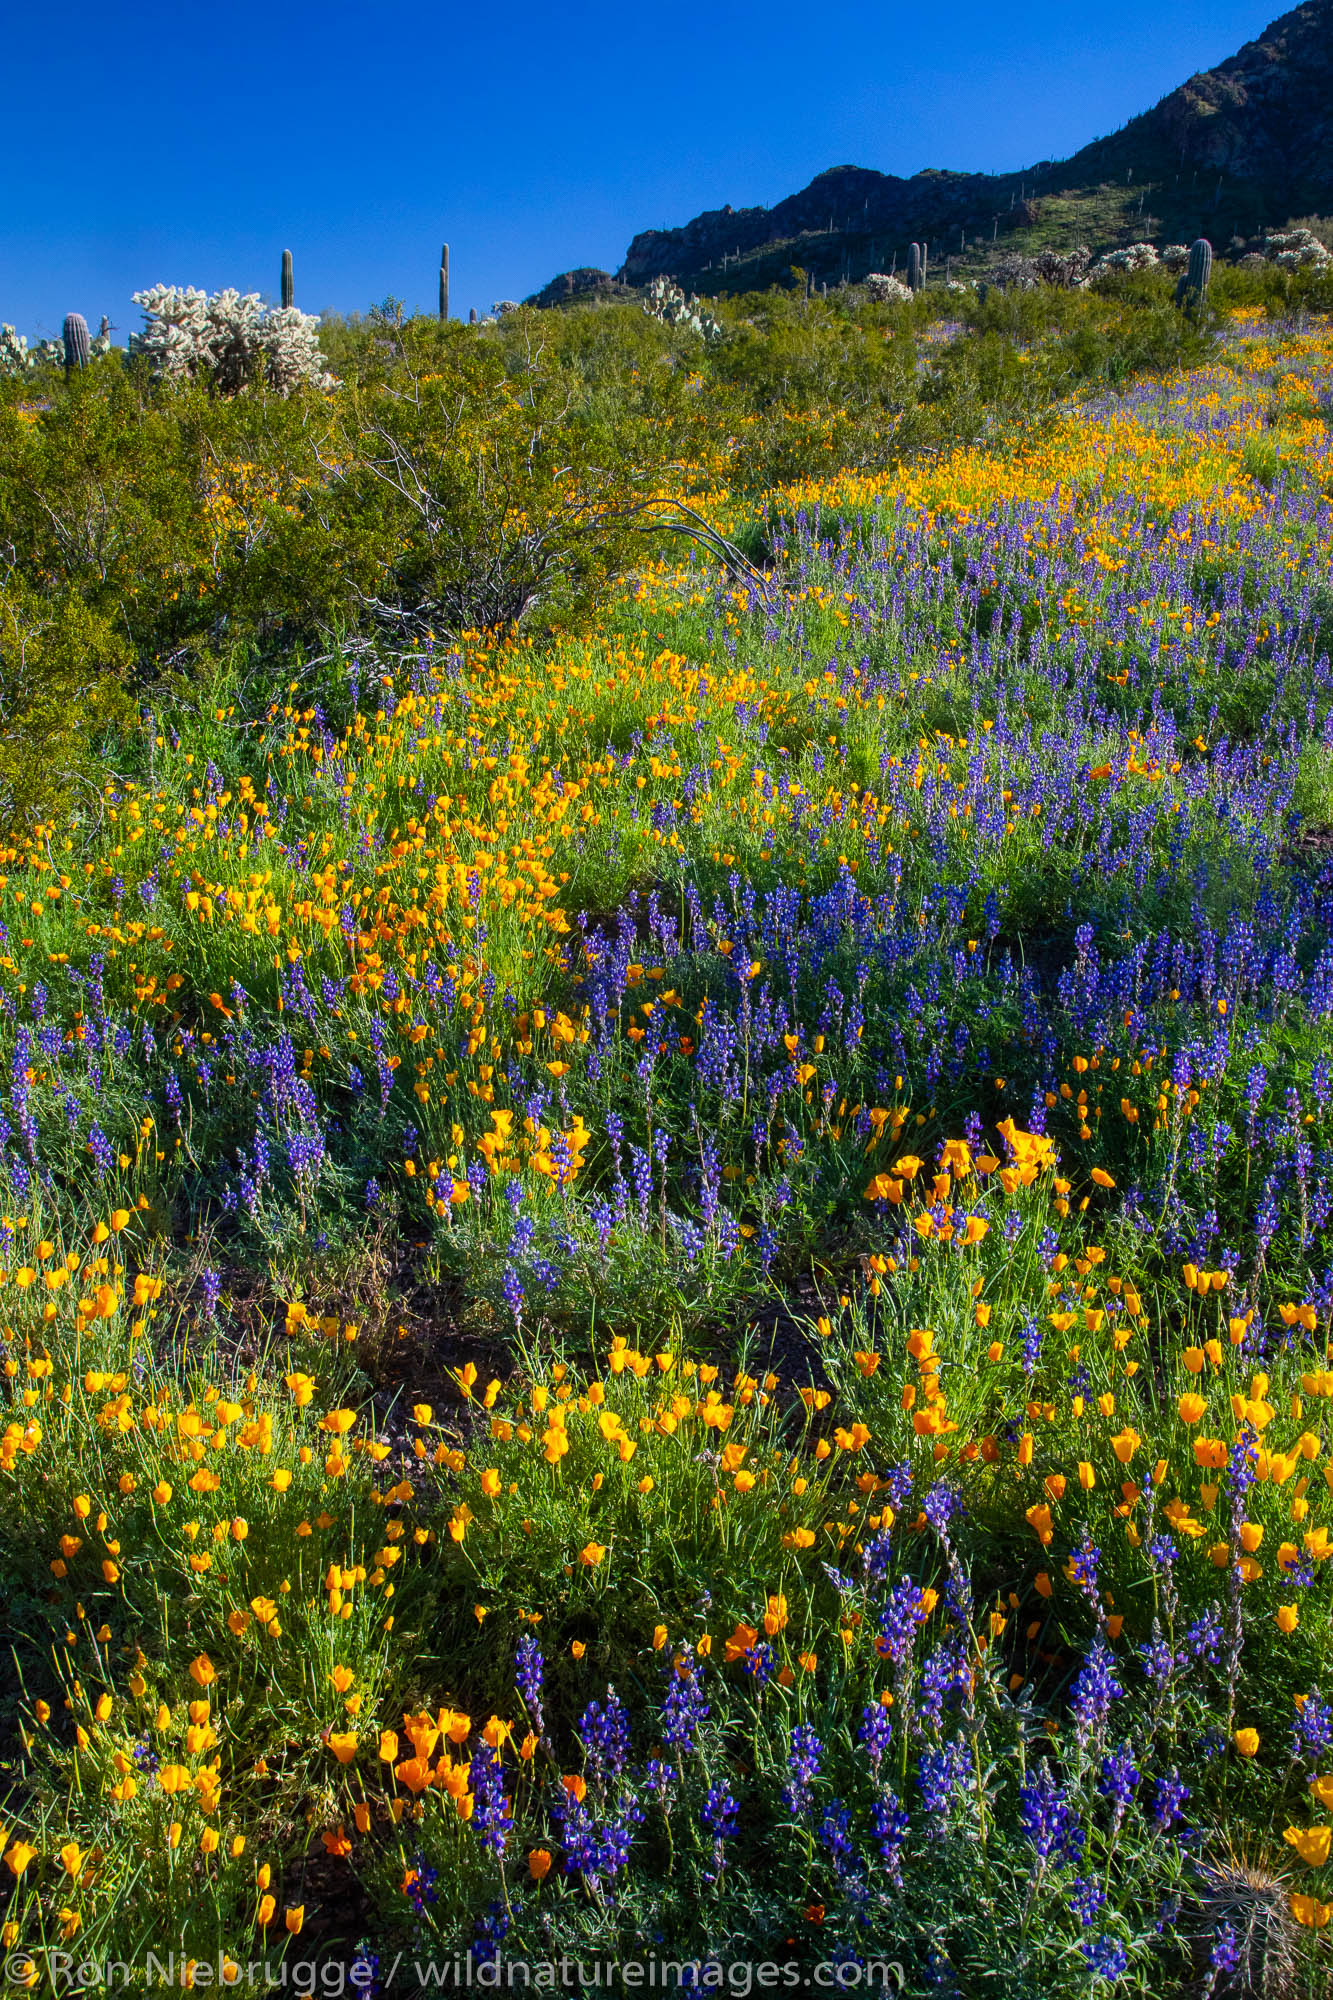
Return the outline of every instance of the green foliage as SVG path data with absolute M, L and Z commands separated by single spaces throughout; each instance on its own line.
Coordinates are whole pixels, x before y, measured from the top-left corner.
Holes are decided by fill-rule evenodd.
M 124 683 L 133 652 L 123 632 L 73 593 L 46 598 L 27 587 L 8 584 L 0 590 L 0 821 L 28 826 L 62 813 L 78 820 L 96 800 L 106 776 L 102 752 L 108 737 L 134 724 L 134 710 Z
M 1149 284 L 1102 301 L 1063 293 L 995 295 L 966 307 L 962 338 L 936 339 L 944 296 L 923 291 L 909 306 L 879 308 L 839 292 L 824 300 L 777 290 L 721 303 L 722 338 L 707 343 L 624 302 L 565 313 L 516 312 L 478 329 L 404 314 L 392 301 L 362 319 L 327 323 L 322 346 L 341 388 L 280 399 L 256 385 L 227 400 L 149 382 L 140 363 L 106 355 L 64 381 L 54 374 L 0 388 L 0 536 L 7 672 L 26 675 L 6 754 L 5 796 L 15 824 L 95 757 L 99 729 L 165 680 L 296 643 L 319 652 L 333 635 L 380 630 L 456 635 L 466 629 L 585 620 L 612 581 L 645 556 L 654 523 L 690 524 L 658 500 L 728 494 L 741 538 L 757 548 L 746 504 L 780 483 L 846 468 L 875 469 L 1007 425 L 1026 425 L 1061 398 L 1135 370 L 1182 365 L 1202 351 L 1203 330 L 1174 322 Z

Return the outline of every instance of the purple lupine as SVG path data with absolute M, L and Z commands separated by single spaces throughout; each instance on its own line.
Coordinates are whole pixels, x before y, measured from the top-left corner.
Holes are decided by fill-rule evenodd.
M 1114 1658 L 1105 1640 L 1099 1634 L 1089 1650 L 1073 1687 L 1071 1706 L 1075 1721 L 1076 1738 L 1081 1748 L 1099 1734 L 1110 1714 L 1112 1703 L 1125 1692 L 1117 1677 Z
M 726 1779 L 721 1779 L 710 1786 L 700 1810 L 700 1819 L 706 1830 L 711 1834 L 713 1843 L 712 1868 L 708 1879 L 715 1882 L 721 1877 L 725 1866 L 725 1843 L 735 1836 L 739 1823 L 739 1806 Z
M 680 1654 L 669 1671 L 667 1691 L 661 1710 L 662 1736 L 664 1744 L 677 1751 L 689 1753 L 697 1749 L 699 1729 L 710 1713 L 709 1704 L 704 1700 L 700 1677 L 687 1654 Z
M 896 1887 L 902 1887 L 901 1855 L 910 1827 L 910 1817 L 900 1808 L 896 1795 L 889 1791 L 872 1806 L 871 1822 L 872 1830 L 888 1879 Z
M 858 1739 L 867 1754 L 873 1774 L 877 1776 L 880 1764 L 889 1749 L 893 1728 L 890 1710 L 878 1701 L 864 1706 L 858 1730 Z
M 1215 1666 L 1220 1663 L 1224 1635 L 1224 1625 L 1219 1607 L 1214 1602 L 1186 1628 L 1177 1660 L 1181 1666 L 1205 1662 Z
M 608 1779 L 622 1774 L 627 1766 L 629 1754 L 629 1715 L 624 1703 L 609 1687 L 605 1703 L 589 1702 L 578 1724 L 578 1733 L 584 1747 L 587 1773 L 593 1784 L 604 1785 Z
M 789 1758 L 790 1779 L 784 1790 L 784 1798 L 792 1815 L 798 1815 L 808 1810 L 813 1794 L 814 1783 L 821 1771 L 823 1747 L 814 1730 L 805 1724 L 793 1728 Z
M 1110 1936 L 1086 1940 L 1079 1946 L 1093 1978 L 1114 1985 L 1128 1969 L 1129 1960 L 1127 1951 L 1120 1941 Z
M 917 1781 L 927 1813 L 935 1817 L 944 1815 L 962 1783 L 969 1766 L 968 1748 L 962 1741 L 952 1741 L 940 1747 L 923 1750 L 917 1761 Z
M 536 1733 L 540 1736 L 544 1734 L 543 1706 L 542 1701 L 545 1667 L 543 1654 L 536 1638 L 531 1634 L 524 1634 L 518 1642 L 515 1655 L 515 1679 L 518 1690 L 527 1708 Z
M 1042 1760 L 1020 1788 L 1019 1800 L 1021 1829 L 1032 1845 L 1041 1864 L 1054 1860 L 1057 1866 L 1077 1862 L 1081 1857 L 1085 1840 L 1084 1830 L 1077 1820 L 1068 1792 L 1058 1782 L 1046 1761 Z
M 901 1667 L 910 1658 L 915 1642 L 916 1632 L 925 1619 L 921 1588 L 909 1577 L 903 1577 L 891 1590 L 881 1613 L 876 1648 L 878 1655 Z
M 855 1858 L 855 1846 L 851 1832 L 849 1811 L 839 1798 L 834 1798 L 829 1802 L 820 1825 L 818 1838 L 820 1846 L 829 1859 L 837 1876 L 844 1879 L 850 1872 Z
M 1333 1744 L 1333 1706 L 1323 1701 L 1317 1686 L 1309 1692 L 1298 1708 L 1293 1732 L 1291 1753 L 1294 1760 L 1314 1765 Z
M 1128 1807 L 1132 1801 L 1141 1776 L 1128 1745 L 1103 1755 L 1097 1787 L 1101 1795 L 1111 1801 L 1113 1806 L 1113 1825 L 1118 1828 Z
M 1168 1831 L 1182 1816 L 1182 1808 L 1189 1795 L 1189 1787 L 1181 1781 L 1177 1769 L 1173 1766 L 1170 1771 L 1155 1781 L 1152 1823 L 1161 1831 Z
M 926 1658 L 921 1669 L 918 1691 L 919 1714 L 916 1722 L 936 1731 L 940 1728 L 946 1706 L 952 1696 L 967 1694 L 971 1678 L 966 1645 L 960 1638 L 949 1638 L 934 1649 Z
M 497 1857 L 503 1854 L 513 1823 L 512 1801 L 505 1792 L 505 1779 L 501 1753 L 482 1742 L 472 1755 L 469 1780 L 474 1802 L 471 1825 L 484 1846 Z
M 594 1894 L 604 1894 L 628 1863 L 635 1828 L 643 1821 L 643 1809 L 629 1798 L 600 1818 L 586 1797 L 582 1801 L 563 1789 L 552 1807 L 552 1816 L 560 1831 L 565 1873 L 581 1876 Z
M 932 1488 L 923 1501 L 923 1511 L 930 1525 L 942 1540 L 948 1540 L 949 1523 L 962 1509 L 962 1499 L 956 1488 L 943 1481 Z
M 1102 1557 L 1102 1553 L 1085 1527 L 1080 1545 L 1070 1554 L 1069 1566 L 1073 1574 L 1073 1579 L 1085 1596 L 1095 1605 L 1097 1601 L 1097 1569 Z

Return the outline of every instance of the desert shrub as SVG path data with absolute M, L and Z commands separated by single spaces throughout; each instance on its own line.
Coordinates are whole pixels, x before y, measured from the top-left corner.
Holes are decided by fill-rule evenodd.
M 132 651 L 122 629 L 72 593 L 40 594 L 0 575 L 0 825 L 31 825 L 61 813 L 73 823 L 95 813 L 106 770 L 104 753 L 109 741 L 133 727 L 136 712 L 124 685 Z
M 652 490 L 665 472 L 664 433 L 641 405 L 575 398 L 569 368 L 536 346 L 515 366 L 498 343 L 457 338 L 425 369 L 414 333 L 403 345 L 401 372 L 381 391 L 354 390 L 340 405 L 338 439 L 327 469 L 333 507 L 328 519 L 361 616 L 397 632 L 425 634 L 509 628 L 538 611 L 544 623 L 580 616 L 641 550 L 644 528 L 654 517 Z
M 271 567 L 262 588 L 250 586 L 278 528 L 301 516 L 311 487 L 321 476 L 315 445 L 327 431 L 326 405 L 259 389 L 218 404 L 198 385 L 157 389 L 116 357 L 107 357 L 53 393 L 36 413 L 19 406 L 16 389 L 0 406 L 0 535 L 14 578 L 55 594 L 76 594 L 93 615 L 115 624 L 129 647 L 125 673 L 142 681 L 270 629 L 294 610 Z M 312 625 L 332 601 L 328 586 L 316 590 L 307 621 Z

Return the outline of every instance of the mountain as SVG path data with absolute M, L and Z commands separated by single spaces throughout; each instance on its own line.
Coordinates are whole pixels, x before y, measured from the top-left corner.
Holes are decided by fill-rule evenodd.
M 1204 233 L 1219 247 L 1298 217 L 1333 213 L 1333 0 L 1310 0 L 1274 21 L 1262 34 L 1212 70 L 1198 73 L 1108 138 L 1097 139 L 1065 162 L 1043 161 L 1015 173 L 994 175 L 927 169 L 906 179 L 855 166 L 833 167 L 772 208 L 712 209 L 679 228 L 643 231 L 633 239 L 617 277 L 587 269 L 555 281 L 536 297 L 546 303 L 667 275 L 698 292 L 749 291 L 786 277 L 793 263 L 825 283 L 904 266 L 910 240 L 927 241 L 936 271 L 947 258 L 959 274 L 977 274 L 998 246 L 1027 251 L 1084 242 L 1097 252 L 1142 237 L 1185 239 Z

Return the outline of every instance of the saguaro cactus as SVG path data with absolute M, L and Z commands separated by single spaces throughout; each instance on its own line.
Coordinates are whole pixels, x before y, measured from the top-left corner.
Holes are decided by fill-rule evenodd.
M 1183 307 L 1201 305 L 1206 298 L 1211 278 L 1213 251 L 1208 239 L 1200 237 L 1190 247 L 1188 265 L 1176 287 L 1176 303 Z
M 446 241 L 442 247 L 439 275 L 439 317 L 442 322 L 448 320 L 450 315 L 449 304 L 449 246 Z
M 292 253 L 290 249 L 283 249 L 281 261 L 281 279 L 280 292 L 281 304 L 284 309 L 294 307 L 294 278 Z
M 913 240 L 909 248 L 908 277 L 909 288 L 915 293 L 925 284 L 927 259 L 925 246 Z
M 75 368 L 87 367 L 90 357 L 90 338 L 87 323 L 83 316 L 77 313 L 66 315 L 63 324 L 64 365 L 67 378 Z

